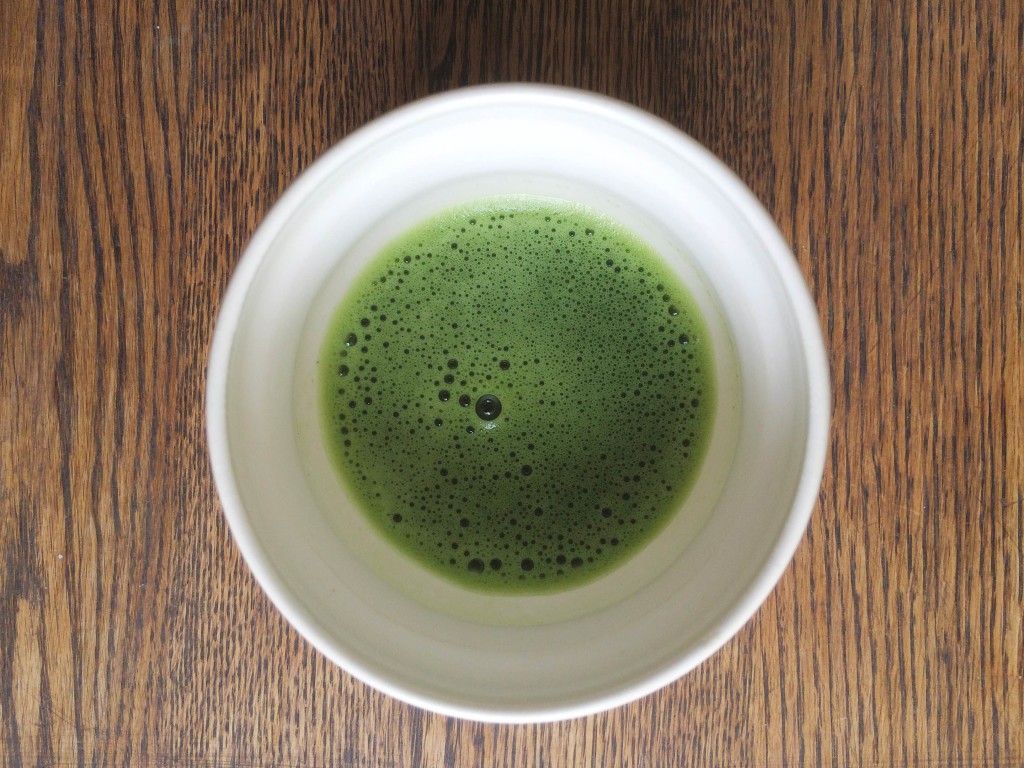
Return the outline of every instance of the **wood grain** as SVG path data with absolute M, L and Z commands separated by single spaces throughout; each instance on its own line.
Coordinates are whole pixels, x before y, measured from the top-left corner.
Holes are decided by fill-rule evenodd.
M 970 3 L 776 0 L 718 2 L 368 0 L 204 3 L 187 0 L 12 0 L 0 4 L 0 679 L 0 766 L 545 766 L 1024 765 L 1024 100 L 1021 87 L 1024 11 L 1018 0 L 976 0 Z M 204 366 L 217 306 L 245 241 L 286 184 L 318 154 L 366 121 L 416 97 L 462 85 L 507 79 L 586 87 L 630 101 L 681 127 L 718 153 L 761 196 L 790 241 L 820 309 L 834 377 L 834 436 L 817 512 L 790 570 L 757 616 L 714 658 L 654 696 L 602 715 L 550 725 L 491 726 L 428 715 L 371 690 L 326 662 L 276 614 L 247 571 L 226 530 L 208 468 L 203 421 Z

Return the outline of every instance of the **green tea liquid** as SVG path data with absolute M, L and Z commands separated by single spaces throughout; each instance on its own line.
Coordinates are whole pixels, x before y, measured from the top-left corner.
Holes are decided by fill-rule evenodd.
M 388 245 L 363 271 L 334 314 L 319 357 L 320 406 L 329 455 L 346 488 L 373 525 L 394 546 L 436 574 L 478 591 L 505 593 L 550 592 L 584 584 L 621 565 L 662 529 L 679 508 L 697 475 L 710 438 L 715 405 L 713 360 L 705 324 L 693 299 L 661 257 L 621 225 L 593 210 L 550 198 L 515 196 L 483 200 L 430 218 Z

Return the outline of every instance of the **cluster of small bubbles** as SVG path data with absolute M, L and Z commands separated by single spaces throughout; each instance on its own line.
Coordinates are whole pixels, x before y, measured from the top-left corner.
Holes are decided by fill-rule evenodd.
M 571 204 L 539 198 L 504 198 L 454 210 L 428 221 L 393 243 L 374 260 L 337 310 L 322 350 L 322 404 L 330 457 L 371 522 L 399 548 L 428 568 L 473 588 L 511 592 L 550 591 L 590 581 L 627 560 L 668 521 L 695 477 L 710 437 L 714 402 L 713 366 L 706 331 L 694 301 L 657 255 L 616 222 Z

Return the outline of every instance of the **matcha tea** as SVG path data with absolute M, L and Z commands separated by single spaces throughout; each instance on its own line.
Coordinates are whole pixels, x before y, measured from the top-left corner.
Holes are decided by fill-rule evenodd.
M 365 269 L 334 314 L 319 359 L 321 410 L 328 451 L 337 471 L 369 520 L 393 545 L 436 574 L 476 590 L 503 593 L 549 592 L 583 584 L 619 566 L 654 536 L 677 511 L 696 476 L 711 435 L 715 393 L 712 358 L 704 322 L 683 285 L 652 250 L 622 226 L 592 210 L 554 199 L 517 196 L 483 200 L 425 221 L 389 245 Z

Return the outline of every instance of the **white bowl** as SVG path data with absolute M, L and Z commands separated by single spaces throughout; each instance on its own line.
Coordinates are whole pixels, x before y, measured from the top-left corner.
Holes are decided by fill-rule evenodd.
M 778 581 L 801 539 L 816 499 L 826 452 L 830 410 L 828 372 L 817 314 L 787 245 L 751 192 L 708 151 L 669 125 L 628 105 L 588 93 L 541 86 L 503 84 L 450 92 L 403 107 L 357 131 L 321 157 L 289 188 L 258 229 L 236 269 L 218 317 L 208 368 L 207 423 L 213 472 L 232 533 L 255 576 L 283 615 L 324 654 L 364 682 L 403 700 L 437 712 L 485 721 L 536 722 L 585 715 L 628 702 L 672 682 L 718 649 L 748 620 Z M 362 266 L 393 237 L 430 214 L 473 199 L 512 192 L 567 198 L 608 213 L 643 237 L 678 271 L 704 312 L 712 336 L 718 391 L 715 431 L 700 477 L 674 521 L 631 561 L 589 585 L 553 595 L 514 597 L 483 596 L 439 579 L 388 547 L 353 506 L 325 457 L 315 396 L 316 358 L 331 312 Z

